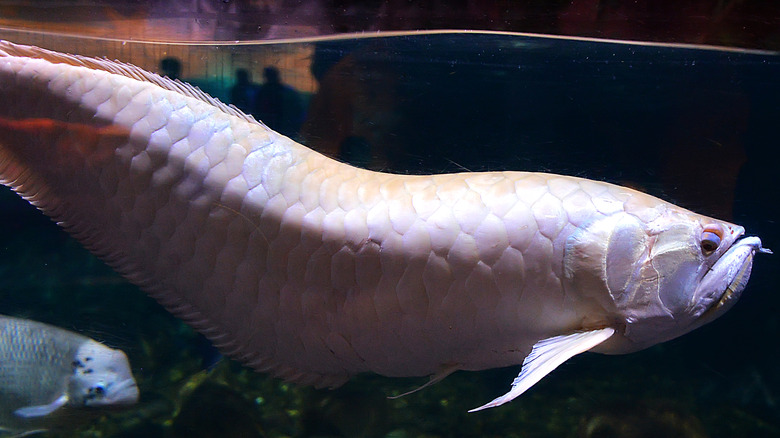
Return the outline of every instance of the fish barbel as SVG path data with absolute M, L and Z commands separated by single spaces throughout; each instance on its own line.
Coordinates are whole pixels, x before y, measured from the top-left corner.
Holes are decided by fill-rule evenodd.
M 0 53 L 0 174 L 2 181 L 54 219 L 97 255 L 211 340 L 224 353 L 256 369 L 297 383 L 334 387 L 361 371 L 391 376 L 430 376 L 433 382 L 456 370 L 474 370 L 524 364 L 510 391 L 482 408 L 510 401 L 571 356 L 589 350 L 610 353 L 627 353 L 679 336 L 721 314 L 740 296 L 749 276 L 754 253 L 764 250 L 758 237 L 742 238 L 744 228 L 697 214 L 629 188 L 578 178 L 543 173 L 497 172 L 412 176 L 372 172 L 340 163 L 276 133 L 254 119 L 188 85 L 122 63 L 70 55 L 1 42 Z

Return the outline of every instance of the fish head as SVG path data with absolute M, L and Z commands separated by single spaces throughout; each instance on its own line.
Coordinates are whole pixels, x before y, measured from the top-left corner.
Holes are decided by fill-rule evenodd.
M 132 373 L 127 356 L 121 350 L 113 349 L 90 339 L 79 347 L 73 362 L 73 373 L 70 378 L 68 389 L 69 403 L 75 406 L 94 407 L 120 406 L 133 404 L 138 401 L 139 391 Z
M 614 337 L 593 350 L 606 353 L 625 353 L 639 350 L 682 335 L 713 320 L 727 311 L 739 298 L 749 279 L 755 252 L 770 252 L 762 247 L 758 237 L 744 237 L 743 227 L 694 213 L 668 204 L 655 208 L 652 215 L 623 212 L 595 221 L 567 240 L 564 266 L 570 287 L 589 289 L 584 293 L 603 297 L 607 324 L 619 327 Z

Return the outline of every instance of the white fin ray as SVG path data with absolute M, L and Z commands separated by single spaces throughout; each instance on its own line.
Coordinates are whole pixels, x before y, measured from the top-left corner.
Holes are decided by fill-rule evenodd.
M 62 395 L 50 404 L 44 405 L 22 407 L 14 411 L 14 414 L 20 417 L 25 418 L 40 417 L 48 415 L 66 404 L 68 401 L 67 395 Z
M 472 412 L 499 406 L 512 400 L 519 396 L 568 359 L 576 355 L 586 351 L 602 343 L 614 334 L 615 328 L 608 327 L 600 329 L 549 338 L 538 341 L 533 347 L 531 353 L 524 359 L 520 374 L 514 380 L 509 392 L 480 407 L 467 411 Z
M 6 438 L 22 438 L 34 435 L 48 432 L 48 429 L 36 429 L 34 430 L 24 431 L 10 435 Z M 11 431 L 0 427 L 0 433 L 8 432 L 11 433 Z

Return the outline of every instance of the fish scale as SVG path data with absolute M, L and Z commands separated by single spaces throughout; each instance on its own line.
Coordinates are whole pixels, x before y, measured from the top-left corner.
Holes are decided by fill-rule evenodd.
M 722 254 L 742 234 L 741 227 L 701 216 L 632 189 L 572 177 L 526 172 L 494 172 L 417 176 L 385 174 L 351 167 L 308 149 L 190 87 L 124 64 L 54 53 L 7 43 L 0 44 L 0 96 L 10 103 L 0 109 L 0 172 L 5 182 L 57 220 L 108 263 L 207 336 L 222 350 L 251 366 L 291 381 L 335 387 L 356 373 L 370 371 L 389 376 L 443 376 L 457 369 L 474 370 L 521 364 L 537 343 L 545 352 L 570 333 L 579 347 L 567 357 L 600 344 L 603 352 L 631 351 L 680 334 L 659 334 L 657 339 L 636 341 L 623 337 L 623 327 L 635 322 L 636 309 L 620 309 L 605 284 L 604 253 L 611 246 L 609 224 L 664 228 L 668 217 L 683 218 L 690 228 L 712 223 L 724 229 Z M 74 157 L 61 136 L 48 143 L 31 137 L 24 126 L 37 118 L 56 121 L 65 133 L 92 132 L 97 144 L 81 147 L 88 152 Z M 106 141 L 105 126 L 113 129 L 116 141 Z M 660 297 L 638 304 L 659 307 Z M 42 101 L 45 105 L 25 107 L 29 101 Z

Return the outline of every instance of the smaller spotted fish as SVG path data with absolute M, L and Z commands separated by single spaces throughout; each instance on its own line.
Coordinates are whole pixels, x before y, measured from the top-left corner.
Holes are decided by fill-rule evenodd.
M 96 408 L 120 405 L 129 405 L 137 402 L 139 393 L 125 353 L 108 347 L 89 338 L 73 332 L 35 321 L 0 315 L 0 430 L 21 433 L 46 429 L 52 413 L 64 407 L 79 408 Z

